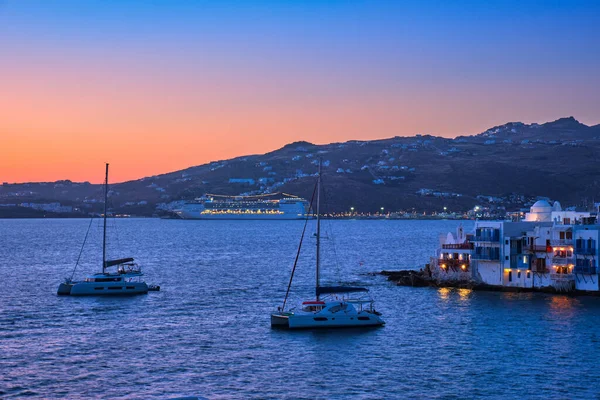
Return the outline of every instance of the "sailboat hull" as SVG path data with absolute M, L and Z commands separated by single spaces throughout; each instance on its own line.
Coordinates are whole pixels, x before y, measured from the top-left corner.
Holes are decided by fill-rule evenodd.
M 289 320 L 287 315 L 273 314 L 271 316 L 271 327 L 276 328 L 289 328 Z
M 382 326 L 386 323 L 382 319 L 375 315 L 365 316 L 333 316 L 329 317 L 314 315 L 298 315 L 289 319 L 289 329 L 306 329 L 329 328 L 341 328 L 364 327 L 369 327 Z
M 71 283 L 61 283 L 59 286 L 57 293 L 59 295 L 69 295 L 71 294 L 71 290 L 73 286 L 73 284 Z
M 73 284 L 69 294 L 72 296 L 126 296 L 142 294 L 148 294 L 148 285 L 144 282 L 79 282 Z
M 361 312 L 353 315 L 324 315 L 320 313 L 294 314 L 290 315 L 271 314 L 271 328 L 298 329 L 340 328 L 376 327 L 385 325 L 385 321 L 375 314 L 365 312 Z

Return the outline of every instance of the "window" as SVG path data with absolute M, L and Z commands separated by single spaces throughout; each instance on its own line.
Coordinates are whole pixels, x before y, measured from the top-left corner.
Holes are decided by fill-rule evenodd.
M 505 240 L 505 244 L 508 245 L 509 243 L 509 241 L 507 240 Z
M 509 260 L 509 256 L 505 256 L 505 260 Z
M 517 279 L 518 277 L 520 280 L 521 275 L 521 271 L 518 271 L 517 275 Z
M 530 277 L 530 271 L 527 271 L 526 277 L 529 279 Z
M 567 231 L 566 234 L 566 239 L 568 240 L 572 240 L 573 236 L 572 231 Z
M 564 223 L 566 225 L 570 225 L 570 218 L 564 218 L 563 224 Z
M 565 232 L 561 231 L 560 233 L 559 231 L 559 238 L 562 240 L 566 239 L 565 238 Z
M 512 271 L 509 271 L 508 276 L 509 283 L 510 282 L 512 282 Z
M 347 308 L 347 304 L 339 304 L 341 305 L 337 305 L 330 308 L 329 309 L 328 311 L 332 313 L 335 313 L 340 311 L 341 310 L 346 310 Z

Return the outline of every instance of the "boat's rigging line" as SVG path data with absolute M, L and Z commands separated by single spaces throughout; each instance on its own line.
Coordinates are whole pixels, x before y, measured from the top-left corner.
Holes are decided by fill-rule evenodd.
M 281 310 L 284 311 L 285 307 L 289 294 L 294 275 L 297 264 L 300 254 L 302 245 L 306 230 L 308 222 L 310 218 L 310 211 L 312 210 L 313 206 L 314 197 L 317 190 L 318 182 L 314 188 L 306 218 L 297 252 L 294 263 L 290 278 Z
M 84 240 L 74 268 L 70 278 L 68 279 L 71 280 L 72 280 L 79 262 L 86 243 L 89 232 L 93 222 L 94 218 L 92 217 L 88 226 Z
M 116 220 L 116 218 L 114 218 L 114 212 L 113 214 L 113 218 L 111 218 L 110 222 L 115 233 L 116 241 L 116 250 L 117 248 L 116 254 L 122 254 L 121 250 L 122 250 L 121 246 L 120 245 L 118 230 Z M 112 201 L 108 204 L 111 205 L 114 211 L 114 204 Z
M 339 258 L 337 252 L 332 224 L 331 220 L 327 220 L 328 233 L 331 238 L 331 242 L 334 255 L 335 265 L 336 267 L 337 281 L 341 283 L 341 276 Z M 328 193 L 325 188 L 324 184 L 322 188 L 325 205 L 326 209 L 329 205 L 328 200 Z

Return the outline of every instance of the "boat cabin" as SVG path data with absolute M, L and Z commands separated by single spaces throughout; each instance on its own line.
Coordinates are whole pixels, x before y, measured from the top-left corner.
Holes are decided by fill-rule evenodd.
M 109 274 L 96 274 L 89 277 L 86 277 L 84 281 L 87 282 L 121 282 L 123 281 L 123 277 Z
M 325 306 L 325 302 L 321 301 L 306 301 L 302 303 L 302 311 L 307 312 L 318 312 L 322 310 Z

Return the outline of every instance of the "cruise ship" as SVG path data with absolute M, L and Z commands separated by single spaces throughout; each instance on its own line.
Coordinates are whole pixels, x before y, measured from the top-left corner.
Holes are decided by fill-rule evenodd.
M 286 220 L 301 219 L 305 218 L 307 213 L 309 204 L 305 199 L 288 195 L 280 199 L 270 199 L 269 197 L 279 194 L 275 193 L 271 195 L 255 196 L 236 196 L 206 195 L 202 197 L 186 203 L 180 209 L 174 211 L 181 219 L 237 219 L 260 220 Z

